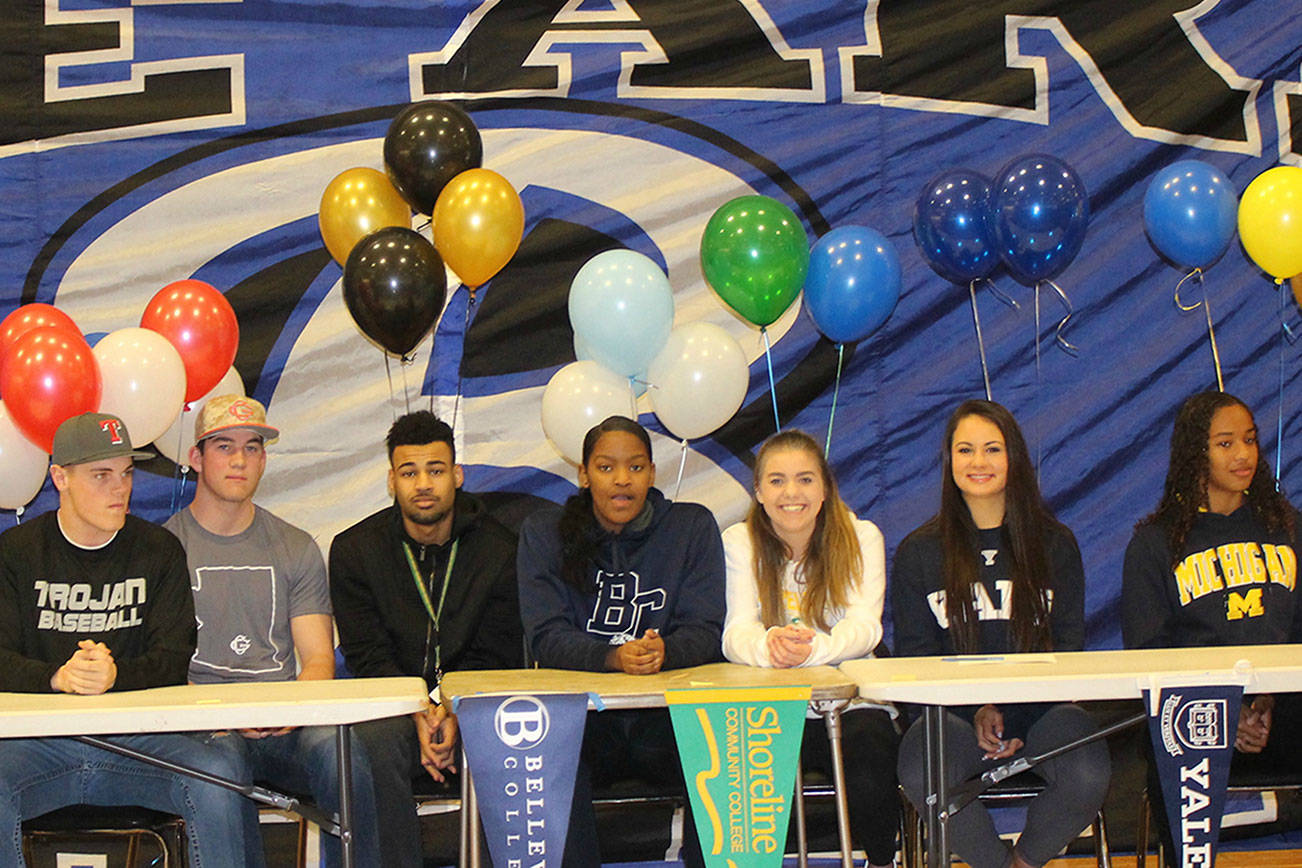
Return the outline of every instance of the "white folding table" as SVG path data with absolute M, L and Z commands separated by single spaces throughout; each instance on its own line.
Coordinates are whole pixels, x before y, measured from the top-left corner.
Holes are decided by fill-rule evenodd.
M 161 764 L 93 737 L 105 735 L 322 725 L 336 726 L 339 763 L 340 811 L 330 818 L 341 836 L 344 866 L 353 865 L 351 747 L 348 725 L 363 721 L 412 713 L 427 707 L 428 699 L 423 679 L 411 677 L 394 677 L 204 685 L 186 685 L 85 696 L 61 694 L 0 693 L 0 738 L 79 737 L 105 749 Z M 217 783 L 286 809 L 300 810 L 296 799 L 260 788 L 250 788 L 237 782 L 215 780 L 209 775 L 163 763 L 164 767 Z

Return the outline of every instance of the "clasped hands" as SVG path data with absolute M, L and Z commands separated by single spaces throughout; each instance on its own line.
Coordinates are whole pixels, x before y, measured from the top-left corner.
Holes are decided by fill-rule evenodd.
M 766 633 L 766 645 L 771 663 L 776 668 L 788 668 L 802 665 L 809 657 L 812 652 L 812 643 L 815 633 L 812 629 L 794 624 L 770 628 Z
M 97 695 L 107 692 L 116 682 L 117 668 L 112 653 L 104 643 L 82 638 L 78 643 L 78 649 L 51 677 L 50 686 L 57 692 L 86 695 Z

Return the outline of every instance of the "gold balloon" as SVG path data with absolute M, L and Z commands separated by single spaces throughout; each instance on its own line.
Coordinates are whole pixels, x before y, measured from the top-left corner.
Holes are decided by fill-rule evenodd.
M 447 266 L 451 268 L 467 287 L 475 288 L 485 283 L 510 261 L 523 237 L 524 211 L 519 195 L 503 176 L 491 170 L 476 168 L 458 174 L 444 188 L 437 199 L 432 216 L 434 244 Z
M 1292 290 L 1296 303 L 1302 308 L 1302 274 L 1293 276 L 1290 280 Z
M 319 224 L 322 237 L 333 258 L 342 266 L 356 243 L 365 236 L 379 229 L 394 226 L 411 228 L 411 209 L 384 173 L 370 168 L 357 167 L 345 170 L 334 178 L 327 186 L 322 196 L 319 211 Z

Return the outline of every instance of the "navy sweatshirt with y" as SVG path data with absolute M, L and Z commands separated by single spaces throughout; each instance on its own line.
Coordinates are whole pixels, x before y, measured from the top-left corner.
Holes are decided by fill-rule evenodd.
M 594 520 L 591 531 L 597 539 L 596 557 L 588 566 L 588 583 L 596 593 L 584 593 L 562 579 L 562 542 L 559 531 L 560 507 L 547 508 L 529 517 L 521 528 L 517 561 L 521 613 L 528 647 L 533 659 L 542 667 L 602 671 L 611 647 L 642 636 L 648 628 L 657 630 L 665 641 L 664 670 L 688 667 L 721 660 L 721 634 L 725 608 L 725 569 L 720 532 L 713 516 L 703 505 L 670 502 L 653 487 L 642 512 L 616 535 L 600 529 Z

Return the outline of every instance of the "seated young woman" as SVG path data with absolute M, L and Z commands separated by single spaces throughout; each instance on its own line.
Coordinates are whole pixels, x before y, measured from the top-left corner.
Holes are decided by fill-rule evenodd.
M 1041 496 L 1022 433 L 1011 414 L 997 403 L 974 399 L 961 404 L 950 417 L 944 438 L 940 512 L 902 541 L 895 558 L 891 594 L 896 654 L 910 656 L 1081 650 L 1084 631 L 1084 578 L 1080 554 L 1072 532 L 1056 520 Z M 1111 773 L 1107 745 L 1096 740 L 1037 765 L 1033 770 L 1047 785 L 1028 807 L 1025 826 L 1014 847 L 1001 840 L 984 806 L 975 800 L 948 819 L 953 851 L 975 868 L 1044 865 L 1090 824 L 1106 794 Z M 987 705 L 945 713 L 947 780 L 954 785 L 1024 752 L 1035 755 L 1098 731 L 1088 712 L 1074 704 Z M 919 720 L 904 735 L 900 750 L 899 777 L 908 798 L 921 809 L 928 794 L 924 771 L 925 734 Z
M 581 490 L 560 508 L 542 510 L 527 519 L 521 529 L 517 561 L 522 618 L 531 659 L 543 667 L 645 674 L 719 661 L 724 604 L 724 563 L 718 525 L 705 506 L 670 502 L 653 486 L 655 475 L 649 434 L 633 419 L 613 415 L 589 431 L 584 439 L 578 476 Z M 589 713 L 564 860 L 565 867 L 600 865 L 590 787 L 631 775 L 682 782 L 682 776 L 668 711 L 606 711 Z M 684 862 L 690 866 L 704 865 L 689 812 L 684 827 Z
M 1171 439 L 1169 465 L 1162 497 L 1155 511 L 1139 522 L 1125 554 L 1122 591 L 1123 641 L 1127 648 L 1181 647 L 1302 642 L 1302 609 L 1296 589 L 1298 513 L 1281 492 L 1259 448 L 1254 417 L 1242 400 L 1222 392 L 1204 392 L 1188 398 L 1178 410 Z M 1242 703 L 1231 769 L 1231 778 L 1260 771 L 1302 773 L 1296 738 L 1302 728 L 1302 705 L 1297 694 L 1245 696 Z M 1166 835 L 1166 814 L 1161 809 L 1160 787 L 1149 785 L 1158 827 Z
M 764 667 L 831 665 L 872 653 L 882 636 L 881 618 L 885 591 L 884 537 L 872 522 L 857 518 L 839 496 L 836 481 L 817 442 L 801 431 L 789 430 L 767 439 L 756 457 L 751 507 L 746 519 L 723 532 L 727 577 L 727 611 L 723 635 L 724 655 L 732 662 Z M 844 754 L 852 837 L 855 847 L 866 851 L 870 866 L 889 866 L 893 863 L 898 816 L 895 769 L 898 738 L 891 716 L 884 709 L 854 705 L 842 715 Z M 821 725 L 809 724 L 805 730 L 801 753 L 804 766 L 830 772 L 831 760 L 826 733 Z

